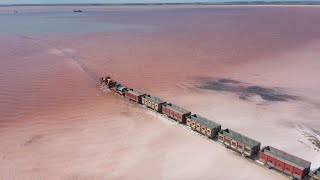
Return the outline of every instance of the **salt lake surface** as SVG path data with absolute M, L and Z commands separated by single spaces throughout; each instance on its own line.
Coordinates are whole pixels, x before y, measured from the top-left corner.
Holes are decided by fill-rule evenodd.
M 134 177 L 138 179 L 200 179 L 286 179 L 282 176 L 250 163 L 235 154 L 168 121 L 117 96 L 100 91 L 97 79 L 104 75 L 110 75 L 124 84 L 153 94 L 221 123 L 224 128 L 231 128 L 261 141 L 263 145 L 271 145 L 313 162 L 312 169 L 320 165 L 320 150 L 305 137 L 305 133 L 318 137 L 320 130 L 320 61 L 320 6 L 304 6 L 175 6 L 65 7 L 56 6 L 52 7 L 0 7 L 0 143 L 0 173 L 3 179 L 126 179 Z M 278 100 L 279 94 L 288 97 L 297 97 Z M 231 167 L 237 172 L 231 174 L 226 169 Z M 74 13 L 73 9 L 82 9 L 84 13 Z M 19 14 L 13 14 L 13 10 L 18 10 Z

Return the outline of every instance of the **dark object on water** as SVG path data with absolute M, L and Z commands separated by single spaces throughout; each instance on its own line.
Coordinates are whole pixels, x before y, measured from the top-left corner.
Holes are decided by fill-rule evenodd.
M 74 12 L 84 12 L 81 10 L 74 10 Z
M 14 14 L 17 14 L 19 12 L 16 10 L 14 10 Z

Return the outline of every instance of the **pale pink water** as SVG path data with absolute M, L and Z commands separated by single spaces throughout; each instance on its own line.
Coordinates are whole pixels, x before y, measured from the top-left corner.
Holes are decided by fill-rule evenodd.
M 314 104 L 319 104 L 319 72 L 309 79 L 298 79 L 304 72 L 293 72 L 289 83 L 284 83 L 286 78 L 276 77 L 269 79 L 263 74 L 269 71 L 263 68 L 265 63 L 275 63 L 281 67 L 290 64 L 290 59 L 280 59 L 283 54 L 307 47 L 317 48 L 320 35 L 320 7 L 285 7 L 277 6 L 264 7 L 228 6 L 139 7 L 81 7 L 85 12 L 77 15 L 71 11 L 80 7 L 9 7 L 0 9 L 0 18 L 1 26 L 7 26 L 0 31 L 0 137 L 3 144 L 0 148 L 2 155 L 0 173 L 11 172 L 7 177 L 19 179 L 25 175 L 30 178 L 43 179 L 47 173 L 55 179 L 85 177 L 107 177 L 111 173 L 114 178 L 127 179 L 127 175 L 134 174 L 143 179 L 140 175 L 135 174 L 131 166 L 120 166 L 121 162 L 140 157 L 149 153 L 135 154 L 134 148 L 140 148 L 144 151 L 153 151 L 148 146 L 159 146 L 160 151 L 146 155 L 152 159 L 146 163 L 157 164 L 161 170 L 161 161 L 154 156 L 168 156 L 168 152 L 175 151 L 164 140 L 169 137 L 164 133 L 170 133 L 177 139 L 171 139 L 169 143 L 176 144 L 180 141 L 188 142 L 188 138 L 165 124 L 149 124 L 147 115 L 141 114 L 139 109 L 110 94 L 103 94 L 97 87 L 97 78 L 104 75 L 109 75 L 129 86 L 178 102 L 188 108 L 194 108 L 196 104 L 186 104 L 177 95 L 188 96 L 188 88 L 195 84 L 196 77 L 229 77 L 262 85 L 269 85 L 293 89 L 295 94 L 302 94 L 312 100 Z M 124 139 L 132 133 L 137 134 L 133 138 L 143 141 L 141 146 L 122 149 L 114 142 L 123 140 L 124 146 L 132 141 Z M 176 174 L 168 170 L 148 174 L 149 178 L 157 177 L 161 180 L 161 174 L 167 172 L 163 179 L 180 177 L 184 172 Z M 79 164 L 88 161 L 101 161 L 98 167 L 83 167 Z M 202 170 L 201 172 L 195 171 L 195 178 L 210 171 Z M 319 63 L 309 64 L 306 60 L 307 68 L 318 67 Z M 307 121 L 308 123 L 320 128 L 318 121 Z M 71 172 L 62 167 L 74 165 L 78 168 L 73 168 Z M 205 152 L 210 152 L 210 145 L 204 145 Z M 126 160 L 118 161 L 125 154 L 129 154 Z M 13 9 L 20 10 L 16 16 L 11 13 Z M 319 110 L 315 110 L 314 115 L 317 120 Z M 18 164 L 30 164 L 30 169 Z M 298 86 L 306 80 L 306 87 Z M 204 170 L 213 164 L 204 164 Z M 142 136 L 146 136 L 148 143 L 143 145 L 145 140 Z M 78 151 L 79 146 L 79 156 L 71 156 Z M 23 157 L 33 153 L 33 158 Z M 88 173 L 80 174 L 83 168 Z M 95 151 L 86 146 L 96 147 Z M 150 132 L 149 136 L 141 131 Z M 170 164 L 175 167 L 182 164 Z M 215 177 L 224 178 L 221 174 Z M 153 134 L 159 129 L 159 134 Z M 100 156 L 94 156 L 98 151 Z M 71 161 L 66 166 L 65 161 Z M 11 162 L 10 166 L 4 164 Z M 201 146 L 201 141 L 196 144 Z

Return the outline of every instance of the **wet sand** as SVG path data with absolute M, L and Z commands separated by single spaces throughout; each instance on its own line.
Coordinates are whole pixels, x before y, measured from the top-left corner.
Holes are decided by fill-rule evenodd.
M 267 145 L 271 145 L 311 161 L 314 169 L 320 165 L 320 153 L 299 130 L 305 128 L 319 133 L 320 104 L 319 67 L 320 32 L 319 7 L 214 7 L 188 7 L 183 8 L 179 7 L 133 7 L 92 7 L 81 15 L 70 13 L 63 8 L 63 13 L 53 8 L 31 7 L 20 9 L 21 15 L 30 20 L 37 18 L 44 24 L 48 21 L 52 23 L 85 22 L 92 28 L 69 35 L 73 27 L 66 26 L 64 30 L 58 33 L 43 31 L 41 23 L 34 24 L 36 31 L 13 30 L 14 33 L 0 32 L 1 57 L 0 66 L 0 142 L 0 171 L 3 179 L 200 179 L 287 179 L 281 175 L 253 164 L 223 147 L 182 128 L 164 118 L 112 94 L 100 92 L 95 78 L 108 74 L 128 86 L 151 93 L 218 122 L 225 128 L 231 128 L 256 139 Z M 222 78 L 236 80 L 247 86 L 257 86 L 280 89 L 287 94 L 297 96 L 300 100 L 276 101 L 267 101 L 256 95 L 249 96 L 246 100 L 239 98 L 239 93 L 227 92 L 199 88 L 208 81 Z M 116 25 L 117 29 L 105 28 L 104 23 Z M 8 13 L 9 9 L 1 8 L 1 13 Z M 13 18 L 6 14 L 7 18 Z

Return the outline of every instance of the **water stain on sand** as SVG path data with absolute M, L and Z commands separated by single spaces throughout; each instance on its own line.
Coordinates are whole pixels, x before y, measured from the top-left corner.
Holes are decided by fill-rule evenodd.
M 221 79 L 215 80 L 206 80 L 202 81 L 200 86 L 199 87 L 200 89 L 211 90 L 215 91 L 233 93 L 239 95 L 239 99 L 246 100 L 252 96 L 259 96 L 264 100 L 270 102 L 277 102 L 293 100 L 297 100 L 301 99 L 297 96 L 289 94 L 282 89 L 277 87 L 265 87 L 257 85 L 250 85 L 246 83 L 244 83 L 238 80 L 222 78 Z
M 32 145 L 32 144 L 37 142 L 44 137 L 42 136 L 44 135 L 37 134 L 39 135 L 35 135 L 30 138 L 25 142 L 24 141 L 23 146 L 27 146 Z

